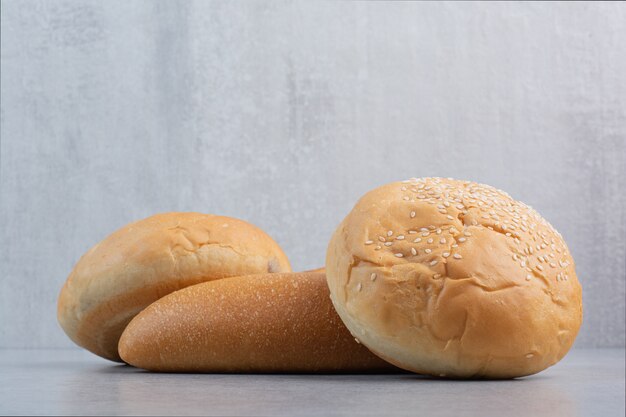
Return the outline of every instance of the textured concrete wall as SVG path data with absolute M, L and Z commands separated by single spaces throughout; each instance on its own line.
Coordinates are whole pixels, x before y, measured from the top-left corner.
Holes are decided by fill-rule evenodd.
M 448 176 L 490 183 L 535 207 L 560 230 L 570 245 L 584 289 L 585 321 L 577 346 L 624 346 L 626 263 L 626 8 L 625 4 L 463 3 L 230 2 L 120 1 L 3 1 L 1 15 L 1 62 L 0 347 L 63 347 L 72 345 L 55 322 L 55 301 L 62 283 L 81 254 L 112 231 L 130 221 L 168 210 L 192 210 L 236 216 L 257 224 L 278 240 L 299 270 L 323 265 L 328 236 L 360 195 L 379 184 L 412 176 Z

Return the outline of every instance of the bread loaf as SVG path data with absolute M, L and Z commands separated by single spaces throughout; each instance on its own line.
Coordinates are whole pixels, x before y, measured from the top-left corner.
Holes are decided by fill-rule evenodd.
M 582 295 L 571 254 L 561 235 L 533 209 L 495 188 L 471 182 L 439 178 L 423 178 L 392 183 L 373 190 L 360 199 L 336 230 L 328 247 L 326 269 L 333 303 L 347 327 L 375 353 L 400 367 L 414 372 L 440 376 L 470 378 L 512 378 L 536 373 L 558 362 L 572 346 L 582 322 Z
M 381 370 L 395 369 L 356 342 L 337 315 L 331 303 L 324 273 L 319 271 L 301 273 L 286 273 L 236 277 L 195 285 L 175 292 L 156 301 L 135 317 L 126 328 L 119 342 L 119 351 L 123 360 L 134 366 L 155 371 L 184 372 L 320 372 Z
M 190 285 L 232 276 L 269 272 L 285 272 L 291 270 L 287 258 L 279 246 L 262 230 L 244 221 L 227 217 L 196 213 L 164 213 L 128 225 L 115 232 L 89 250 L 78 262 L 64 285 L 58 300 L 58 319 L 63 329 L 74 342 L 96 354 L 113 361 L 121 361 L 117 349 L 119 338 L 129 321 L 138 313 L 154 301 L 172 292 Z

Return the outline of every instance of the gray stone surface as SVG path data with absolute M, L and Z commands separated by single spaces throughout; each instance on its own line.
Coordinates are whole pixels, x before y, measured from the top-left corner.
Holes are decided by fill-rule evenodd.
M 87 353 L 74 350 L 0 350 L 0 414 L 9 415 L 226 415 L 249 416 L 265 415 L 312 416 L 368 415 L 375 416 L 463 416 L 500 417 L 505 416 L 564 417 L 581 416 L 624 417 L 624 349 L 573 350 L 561 363 L 537 375 L 513 381 L 456 381 L 432 379 L 410 374 L 358 375 L 242 375 L 154 374 L 106 361 Z
M 57 293 L 74 263 L 91 246 L 121 225 L 157 212 L 186 209 L 245 218 L 263 228 L 283 246 L 297 270 L 323 265 L 328 237 L 359 196 L 377 185 L 413 176 L 446 176 L 471 179 L 497 186 L 538 209 L 563 234 L 572 251 L 584 289 L 585 321 L 576 346 L 624 346 L 626 261 L 626 5 L 622 3 L 420 3 L 138 1 L 2 1 L 1 22 L 0 263 L 0 347 L 71 347 L 55 321 Z

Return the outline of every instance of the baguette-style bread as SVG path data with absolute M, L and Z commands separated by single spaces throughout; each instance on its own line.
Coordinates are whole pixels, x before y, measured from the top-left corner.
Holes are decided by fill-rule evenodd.
M 422 178 L 393 183 L 378 188 L 363 196 L 336 230 L 328 246 L 326 271 L 333 302 L 339 315 L 354 335 L 377 355 L 400 367 L 414 372 L 439 376 L 470 378 L 512 378 L 536 373 L 558 362 L 572 346 L 582 321 L 582 296 L 572 257 L 561 235 L 533 209 L 495 188 L 472 182 L 438 178 Z
M 185 372 L 310 372 L 365 371 L 396 369 L 370 352 L 363 346 L 357 343 L 338 317 L 330 301 L 324 271 L 300 272 L 236 277 L 199 284 L 177 291 L 153 303 L 135 317 L 126 328 L 119 342 L 119 352 L 124 361 L 134 366 L 154 371 Z
M 190 285 L 232 276 L 270 272 L 286 272 L 291 270 L 287 258 L 279 246 L 262 230 L 244 221 L 227 217 L 196 213 L 166 213 L 153 216 L 128 225 L 117 231 L 92 248 L 80 259 L 64 285 L 58 300 L 58 319 L 63 329 L 74 342 L 96 354 L 114 361 L 121 361 L 117 349 L 119 338 L 129 321 L 139 312 L 156 300 L 172 292 Z

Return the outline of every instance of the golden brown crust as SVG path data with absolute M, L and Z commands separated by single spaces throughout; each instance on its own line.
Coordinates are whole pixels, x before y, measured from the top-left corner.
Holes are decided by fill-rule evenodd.
M 244 221 L 227 217 L 196 213 L 166 213 L 153 216 L 128 225 L 113 233 L 91 249 L 79 260 L 62 289 L 58 303 L 58 320 L 65 331 L 74 342 L 98 355 L 114 361 L 121 361 L 117 351 L 118 340 L 127 323 L 146 306 L 165 295 L 184 287 L 202 282 L 233 276 L 266 272 L 286 272 L 291 270 L 288 260 L 279 246 L 260 229 Z
M 576 276 L 574 262 L 562 237 L 531 208 L 492 187 L 464 181 L 436 178 L 424 178 L 392 183 L 371 191 L 358 201 L 352 211 L 337 228 L 328 247 L 326 267 L 333 303 L 348 328 L 375 353 L 402 368 L 420 373 L 458 377 L 508 378 L 536 373 L 557 362 L 567 353 L 577 335 L 582 319 L 581 288 Z
M 305 272 L 236 277 L 195 285 L 173 293 L 155 302 L 135 317 L 126 328 L 120 340 L 119 351 L 122 358 L 131 365 L 154 371 L 199 372 L 318 372 L 387 370 L 395 368 L 377 357 L 356 342 L 338 317 L 330 301 L 324 272 Z

